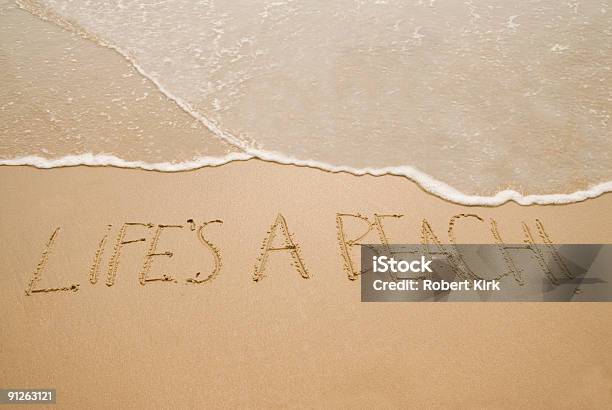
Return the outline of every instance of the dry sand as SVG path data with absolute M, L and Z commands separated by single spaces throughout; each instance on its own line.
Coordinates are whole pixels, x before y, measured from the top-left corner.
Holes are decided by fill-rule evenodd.
M 391 242 L 418 242 L 422 220 L 426 218 L 442 241 L 448 241 L 448 221 L 454 214 L 467 213 L 495 219 L 506 242 L 522 241 L 521 221 L 533 225 L 539 218 L 555 243 L 612 243 L 612 194 L 572 205 L 521 207 L 512 203 L 496 208 L 463 207 L 449 203 L 422 192 L 416 185 L 401 177 L 358 177 L 253 160 L 176 174 L 108 168 L 83 167 L 43 170 L 24 167 L 0 167 L 0 239 L 3 249 L 0 261 L 0 307 L 4 313 L 0 341 L 0 387 L 56 387 L 59 405 L 72 408 L 269 407 L 489 407 L 606 408 L 612 400 L 612 303 L 413 303 L 381 304 L 360 302 L 359 281 L 348 281 L 340 253 L 335 222 L 336 213 L 403 214 L 402 218 L 385 218 L 385 232 Z M 300 250 L 309 279 L 304 279 L 292 265 L 288 251 L 271 254 L 262 281 L 252 280 L 261 245 L 278 213 L 282 214 Z M 106 286 L 109 260 L 121 226 L 125 222 L 184 225 L 163 230 L 154 253 L 173 252 L 173 257 L 155 256 L 148 274 L 151 279 L 165 274 L 177 280 L 139 283 L 139 276 L 156 227 L 129 226 L 124 241 L 146 238 L 122 247 L 114 286 Z M 456 228 L 460 242 L 492 242 L 488 224 L 466 217 Z M 25 294 L 50 237 L 59 228 L 33 289 L 78 286 L 80 290 Z M 203 284 L 186 283 L 187 278 L 205 279 L 212 271 L 215 261 L 208 245 L 197 238 L 199 224 L 213 220 L 224 222 L 207 224 L 203 235 L 220 253 L 221 266 L 215 278 Z M 109 223 L 110 227 L 96 285 L 90 283 L 90 268 Z M 347 218 L 346 235 L 356 237 L 364 227 Z

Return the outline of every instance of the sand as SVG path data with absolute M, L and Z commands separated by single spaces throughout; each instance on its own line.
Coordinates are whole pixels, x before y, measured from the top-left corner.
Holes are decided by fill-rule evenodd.
M 521 222 L 533 225 L 538 218 L 555 243 L 612 243 L 612 194 L 572 205 L 522 207 L 512 203 L 493 208 L 458 206 L 427 194 L 403 177 L 355 176 L 252 160 L 181 173 L 81 167 L 40 170 L 29 167 L 0 167 L 0 243 L 4 246 L 0 263 L 0 307 L 5 314 L 0 342 L 0 387 L 56 387 L 58 404 L 68 408 L 203 407 L 468 407 L 513 408 L 519 407 L 606 408 L 612 399 L 612 305 L 607 303 L 360 303 L 359 281 L 348 280 L 337 238 L 336 213 L 401 215 L 384 219 L 385 232 L 390 242 L 419 242 L 421 222 L 425 218 L 442 241 L 448 242 L 448 219 L 457 214 L 478 214 L 485 222 L 464 218 L 455 230 L 461 243 L 491 243 L 488 221 L 493 218 L 506 242 L 522 241 Z M 262 280 L 253 281 L 262 242 L 280 213 L 300 250 L 308 280 L 292 265 L 289 252 L 274 252 L 268 259 Z M 123 241 L 144 240 L 123 245 L 113 286 L 107 286 L 108 263 L 123 223 L 151 223 L 154 227 L 128 226 Z M 78 291 L 26 292 L 53 232 L 54 240 L 33 289 L 79 286 Z M 168 281 L 140 282 L 146 253 L 174 252 L 172 257 L 154 256 L 146 278 L 173 277 Z M 347 216 L 344 234 L 356 237 L 364 226 Z M 149 249 L 159 224 L 184 226 L 162 229 L 154 252 Z M 95 256 L 100 255 L 97 283 L 90 283 Z M 204 226 L 204 241 L 197 238 L 204 221 L 217 221 Z M 97 253 L 98 246 L 107 233 L 105 252 Z M 199 281 L 213 275 L 206 283 L 186 282 L 189 278 Z M 367 239 L 378 241 L 374 232 Z
M 178 173 L 84 166 L 43 170 L 25 166 L 0 166 L 0 309 L 4 312 L 0 337 L 0 388 L 56 388 L 59 408 L 262 408 L 273 407 L 608 408 L 612 398 L 612 303 L 361 303 L 359 281 L 347 264 L 358 270 L 358 246 L 344 254 L 338 237 L 350 240 L 362 235 L 367 222 L 381 221 L 361 241 L 400 243 L 419 243 L 425 222 L 442 242 L 449 242 L 449 222 L 455 217 L 455 235 L 460 243 L 492 243 L 491 223 L 495 222 L 505 243 L 523 242 L 522 222 L 535 231 L 539 222 L 554 243 L 612 243 L 612 193 L 569 205 L 523 206 L 511 203 L 496 207 L 460 206 L 427 193 L 404 176 L 356 176 L 253 159 Z M 240 150 L 222 141 L 113 50 L 97 45 L 92 37 L 64 29 L 0 0 L 0 80 L 0 159 L 33 155 L 60 160 L 64 155 L 109 154 L 126 161 L 189 163 L 197 159 L 239 154 Z M 411 144 L 434 169 L 423 169 L 468 192 L 488 193 L 510 187 L 529 194 L 532 182 L 547 187 L 539 193 L 561 193 L 559 180 L 575 190 L 588 187 L 590 171 L 609 176 L 605 81 L 580 73 L 601 68 L 590 61 L 608 61 L 581 51 L 608 47 L 591 27 L 569 19 L 590 36 L 563 36 L 591 44 L 566 50 L 553 46 L 541 77 L 563 77 L 561 66 L 591 88 L 554 82 L 540 95 L 533 83 L 512 86 L 523 77 L 500 75 L 510 86 L 492 100 L 509 96 L 524 113 L 505 126 L 516 139 L 501 142 L 482 133 L 484 143 L 460 148 L 435 139 L 443 148 L 432 157 L 429 144 Z M 345 106 L 320 103 L 337 95 L 311 86 L 306 75 L 285 83 L 263 76 L 242 103 L 214 115 L 235 125 L 232 133 L 290 144 L 289 134 L 323 138 L 318 155 L 340 155 L 357 161 L 356 152 L 403 151 L 392 144 L 358 146 L 354 133 L 309 133 L 318 121 L 296 122 L 292 109 L 302 118 L 353 122 L 352 116 L 333 111 Z M 345 54 L 341 63 L 366 67 L 352 79 L 381 91 L 405 76 L 398 70 L 379 77 L 375 69 L 379 61 L 398 69 L 393 55 L 372 47 L 379 55 Z M 441 73 L 446 82 L 468 80 L 468 102 L 482 111 L 478 87 L 497 91 L 494 78 L 475 73 L 457 78 Z M 266 82 L 304 90 L 302 97 L 316 96 L 302 110 L 279 99 L 268 105 L 270 94 L 278 91 Z M 374 124 L 376 142 L 388 137 L 377 119 L 412 121 L 415 116 L 366 109 L 364 127 Z M 441 108 L 456 109 L 434 99 L 426 119 L 443 128 L 457 126 L 452 116 L 436 115 Z M 509 113 L 491 106 L 492 118 L 460 114 L 478 127 Z M 468 153 L 509 156 L 488 164 L 466 160 Z M 495 187 L 485 184 L 509 174 L 516 183 Z M 505 33 L 518 57 L 525 55 L 512 33 Z M 592 4 L 586 10 L 605 23 L 606 15 Z M 434 33 L 425 28 L 414 31 L 428 42 Z M 409 111 L 405 96 L 388 94 Z M 262 249 L 289 246 L 295 249 L 262 253 Z M 541 101 L 561 104 L 538 111 Z M 441 96 L 457 90 L 442 83 Z M 423 2 L 423 13 L 430 13 L 434 2 Z M 418 20 L 402 27 L 411 35 Z M 571 116 L 553 116 L 548 109 L 561 114 L 566 107 Z M 590 64 L 559 64 L 576 59 Z M 521 16 L 510 25 L 529 23 Z M 487 21 L 506 21 L 502 14 Z

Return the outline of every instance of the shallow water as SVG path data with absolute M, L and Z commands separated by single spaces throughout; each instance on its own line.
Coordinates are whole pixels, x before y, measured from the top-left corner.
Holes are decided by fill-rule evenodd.
M 143 77 L 123 58 L 115 52 L 39 19 L 25 11 L 13 7 L 0 10 L 0 80 L 3 85 L 0 95 L 0 156 L 6 158 L 34 155 L 51 158 L 88 153 L 113 152 L 125 160 L 153 162 L 160 162 L 172 159 L 185 162 L 195 156 L 221 156 L 238 150 L 216 137 L 202 124 L 161 93 L 151 81 Z
M 519 198 L 519 202 L 565 202 L 584 199 L 609 189 L 612 180 L 610 116 L 612 109 L 612 19 L 607 1 L 561 2 L 551 0 L 514 2 L 500 1 L 246 1 L 217 2 L 211 1 L 19 1 L 22 6 L 88 39 L 121 52 L 148 80 L 197 121 L 196 132 L 185 136 L 179 153 L 172 137 L 152 137 L 162 148 L 155 159 L 130 157 L 144 161 L 184 163 L 202 156 L 219 158 L 237 150 L 267 159 L 359 173 L 391 173 L 409 176 L 434 193 L 462 203 L 499 203 L 489 197 L 503 190 L 515 190 L 497 198 Z M 93 140 L 70 154 L 104 153 L 125 159 L 126 148 L 101 150 Z M 216 136 L 235 148 L 220 151 L 207 147 Z M 131 108 L 132 102 L 125 99 L 120 103 Z M 119 132 L 116 137 L 125 144 L 124 134 Z

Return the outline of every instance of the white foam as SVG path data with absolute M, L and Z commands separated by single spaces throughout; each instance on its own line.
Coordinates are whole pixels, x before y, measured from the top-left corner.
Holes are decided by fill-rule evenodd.
M 390 175 L 404 176 L 414 181 L 428 192 L 445 199 L 463 205 L 497 206 L 512 200 L 520 205 L 543 204 L 559 204 L 577 202 L 596 197 L 608 192 L 612 192 L 612 181 L 596 184 L 585 190 L 568 193 L 537 195 L 523 195 L 513 190 L 503 190 L 492 196 L 483 196 L 466 194 L 409 165 L 390 167 L 357 168 L 346 165 L 337 165 L 310 159 L 298 159 L 290 155 L 254 148 L 255 142 L 249 143 L 222 129 L 217 122 L 195 109 L 189 101 L 171 90 L 155 77 L 154 72 L 149 72 L 123 47 L 96 36 L 96 40 L 103 46 L 113 49 L 129 61 L 142 76 L 150 80 L 160 91 L 193 117 L 199 120 L 219 138 L 243 150 L 243 153 L 235 153 L 220 157 L 202 157 L 183 162 L 168 162 L 150 163 L 142 161 L 128 161 L 111 154 L 93 154 L 71 155 L 52 159 L 35 156 L 28 156 L 10 159 L 0 159 L 0 165 L 27 165 L 39 168 L 48 168 L 83 165 L 94 166 L 110 166 L 169 172 L 185 171 L 208 166 L 216 166 L 237 160 L 245 160 L 255 157 L 276 163 L 311 167 L 333 172 L 346 172 L 356 175 L 370 174 L 375 176 Z M 31 10 L 26 4 L 17 1 L 20 7 Z M 36 13 L 40 17 L 45 18 L 44 14 Z
M 329 164 L 313 160 L 303 160 L 276 153 L 251 148 L 240 139 L 224 131 L 207 118 L 202 115 L 188 103 L 166 89 L 161 83 L 151 76 L 127 53 L 113 45 L 104 42 L 103 45 L 116 51 L 132 64 L 141 75 L 154 83 L 159 90 L 185 111 L 205 125 L 217 137 L 243 150 L 244 153 L 231 154 L 224 157 L 203 157 L 186 162 L 176 163 L 148 163 L 140 161 L 126 161 L 108 154 L 68 156 L 52 160 L 48 160 L 38 157 L 23 157 L 27 158 L 36 158 L 36 162 L 45 166 L 30 163 L 18 165 L 31 165 L 41 168 L 50 168 L 60 166 L 87 165 L 97 166 L 104 165 L 126 168 L 136 168 L 168 172 L 185 171 L 204 167 L 221 165 L 234 160 L 245 160 L 255 157 L 264 160 L 289 165 L 303 166 L 320 169 L 331 172 L 346 172 L 356 175 L 368 175 L 379 176 L 388 175 L 405 176 L 418 184 L 426 191 L 449 201 L 464 205 L 497 206 L 513 201 L 521 205 L 544 204 L 561 204 L 579 202 L 602 195 L 607 192 L 612 192 L 612 181 L 596 185 L 589 189 L 566 194 L 523 195 L 513 190 L 503 190 L 492 196 L 482 196 L 465 194 L 446 184 L 410 166 L 375 168 L 357 168 Z M 52 163 L 60 165 L 46 166 Z M 5 163 L 0 160 L 0 165 Z
M 37 156 L 27 156 L 10 159 L 0 159 L 0 165 L 17 166 L 31 166 L 42 169 L 83 165 L 90 166 L 109 166 L 167 172 L 176 172 L 192 170 L 204 167 L 224 165 L 232 161 L 243 161 L 256 157 L 266 161 L 289 165 L 310 167 L 332 172 L 346 172 L 355 175 L 371 175 L 375 176 L 392 175 L 407 177 L 415 182 L 428 192 L 449 201 L 463 205 L 488 206 L 498 206 L 510 201 L 521 205 L 546 204 L 564 204 L 578 202 L 597 197 L 608 192 L 612 192 L 612 181 L 595 185 L 586 190 L 569 193 L 538 195 L 523 195 L 516 191 L 510 190 L 501 191 L 492 196 L 482 196 L 465 194 L 446 184 L 420 171 L 408 166 L 383 168 L 363 168 L 359 169 L 343 166 L 335 166 L 311 160 L 301 160 L 263 151 L 255 151 L 253 155 L 245 153 L 234 153 L 221 157 L 201 157 L 188 161 L 177 163 L 167 162 L 149 163 L 141 161 L 129 161 L 110 154 L 92 154 L 72 155 L 50 159 Z
M 25 156 L 9 159 L 0 159 L 0 165 L 17 166 L 32 166 L 38 168 L 45 169 L 63 167 L 70 167 L 82 165 L 91 166 L 109 166 L 123 168 L 134 168 L 146 170 L 168 172 L 178 172 L 196 169 L 207 166 L 217 166 L 225 164 L 231 161 L 251 159 L 252 156 L 242 153 L 234 153 L 228 154 L 222 157 L 199 157 L 192 160 L 178 163 L 168 162 L 164 162 L 150 163 L 142 161 L 135 161 L 125 160 L 111 154 L 97 154 L 87 153 L 79 155 L 71 155 L 55 158 L 45 158 L 38 156 Z

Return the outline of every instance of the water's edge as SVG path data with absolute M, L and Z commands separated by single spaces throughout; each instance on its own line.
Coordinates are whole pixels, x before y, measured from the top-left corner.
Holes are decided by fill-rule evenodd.
M 222 165 L 232 161 L 246 160 L 256 158 L 274 163 L 309 167 L 331 172 L 345 172 L 357 175 L 369 174 L 375 176 L 391 175 L 407 177 L 416 183 L 426 191 L 451 202 L 463 205 L 498 206 L 510 201 L 521 205 L 546 204 L 562 204 L 580 202 L 612 191 L 612 181 L 597 184 L 585 190 L 568 193 L 537 195 L 523 195 L 513 190 L 501 191 L 492 196 L 469 195 L 461 192 L 441 181 L 410 166 L 375 168 L 355 168 L 347 166 L 339 166 L 312 160 L 296 159 L 280 153 L 253 148 L 238 138 L 222 130 L 214 123 L 196 111 L 186 102 L 174 95 L 145 72 L 127 52 L 66 21 L 58 21 L 59 16 L 51 16 L 34 1 L 17 0 L 16 4 L 22 9 L 46 21 L 56 24 L 69 31 L 75 32 L 103 46 L 114 50 L 126 59 L 142 76 L 150 81 L 167 97 L 176 103 L 179 107 L 206 126 L 215 136 L 244 152 L 225 155 L 221 157 L 201 157 L 185 162 L 166 162 L 150 163 L 143 161 L 129 161 L 111 154 L 99 154 L 89 153 L 78 155 L 71 155 L 50 159 L 37 156 L 26 156 L 14 158 L 0 159 L 0 165 L 11 166 L 32 166 L 38 168 L 51 168 L 83 165 L 90 166 L 109 166 L 167 172 L 187 171 L 204 167 Z
M 0 159 L 0 166 L 30 166 L 42 169 L 79 166 L 108 166 L 122 168 L 133 168 L 152 171 L 169 172 L 177 172 L 188 171 L 206 167 L 223 165 L 233 161 L 243 161 L 255 158 L 279 164 L 313 168 L 334 173 L 346 172 L 355 175 L 366 175 L 379 176 L 390 175 L 406 177 L 416 183 L 426 191 L 441 198 L 460 205 L 479 206 L 498 206 L 510 201 L 513 201 L 520 205 L 528 205 L 565 204 L 578 202 L 597 197 L 612 191 L 612 181 L 601 183 L 584 190 L 568 193 L 537 195 L 523 195 L 516 191 L 510 190 L 501 191 L 492 196 L 468 195 L 409 166 L 385 168 L 365 168 L 359 169 L 343 166 L 336 166 L 315 161 L 307 161 L 259 151 L 258 155 L 251 155 L 244 153 L 234 153 L 221 157 L 202 157 L 179 163 L 164 162 L 152 163 L 141 161 L 129 161 L 110 154 L 92 154 L 72 155 L 51 159 L 35 156 L 27 156 L 9 159 Z

